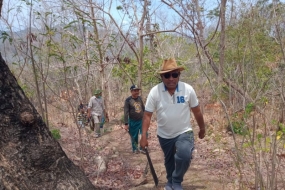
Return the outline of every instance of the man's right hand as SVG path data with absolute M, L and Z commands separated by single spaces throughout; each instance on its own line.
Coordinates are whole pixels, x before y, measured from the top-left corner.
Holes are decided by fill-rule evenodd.
M 148 148 L 147 132 L 150 125 L 150 121 L 152 116 L 152 112 L 146 112 L 145 110 L 143 118 L 142 130 L 142 133 L 140 143 L 140 147 L 144 148 L 144 150 L 147 146 Z
M 125 125 L 124 128 L 128 133 L 129 131 L 129 126 L 127 125 Z
M 141 146 L 144 150 L 145 147 L 148 147 L 148 143 L 146 135 L 145 135 L 141 137 L 140 144 L 140 148 Z

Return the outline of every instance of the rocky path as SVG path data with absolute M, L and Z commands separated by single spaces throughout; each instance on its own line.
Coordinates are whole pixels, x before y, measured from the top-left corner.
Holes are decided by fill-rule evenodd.
M 94 185 L 98 186 L 102 189 L 129 189 L 133 190 L 154 189 L 162 190 L 166 181 L 165 174 L 166 176 L 163 160 L 163 155 L 157 141 L 155 124 L 151 125 L 149 133 L 149 150 L 152 161 L 160 183 L 155 187 L 149 168 L 146 167 L 147 163 L 146 155 L 142 154 L 133 154 L 131 150 L 130 136 L 120 126 L 113 123 L 105 124 L 105 134 L 99 138 L 95 138 L 88 127 L 80 130 L 81 134 L 82 144 L 80 147 L 79 134 L 79 130 L 75 127 L 60 127 L 60 132 L 62 137 L 59 142 L 70 159 L 84 170 L 86 174 Z M 184 178 L 183 187 L 186 190 L 204 190 L 237 189 L 234 182 L 236 178 L 236 174 L 235 169 L 231 160 L 228 141 L 232 138 L 225 133 L 224 136 L 219 137 L 219 143 L 215 141 L 216 136 L 212 134 L 203 140 L 197 139 L 197 129 L 194 127 L 196 146 L 195 154 L 190 167 Z

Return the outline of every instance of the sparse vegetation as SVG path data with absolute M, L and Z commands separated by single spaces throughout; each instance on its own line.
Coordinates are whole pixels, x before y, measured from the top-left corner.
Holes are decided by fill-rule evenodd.
M 53 137 L 57 140 L 61 139 L 61 130 L 73 129 L 76 121 L 77 106 L 80 99 L 87 103 L 94 89 L 102 89 L 107 113 L 120 127 L 124 122 L 122 111 L 123 102 L 128 95 L 130 84 L 137 83 L 142 89 L 142 97 L 146 99 L 150 88 L 161 81 L 156 72 L 164 58 L 175 57 L 180 65 L 186 66 L 180 79 L 191 84 L 199 97 L 200 106 L 204 106 L 209 128 L 205 146 L 212 148 L 211 143 L 222 147 L 209 151 L 200 152 L 215 159 L 209 159 L 205 170 L 217 168 L 220 182 L 226 184 L 228 176 L 235 180 L 235 184 L 227 189 L 260 189 L 264 190 L 279 189 L 285 182 L 283 178 L 285 151 L 285 123 L 284 119 L 285 107 L 284 93 L 285 43 L 285 6 L 284 2 L 261 0 L 249 3 L 237 0 L 231 1 L 221 0 L 215 4 L 202 1 L 142 1 L 128 0 L 116 1 L 115 6 L 113 1 L 46 1 L 36 2 L 16 1 L 11 4 L 4 0 L 0 23 L 0 51 L 25 93 L 46 123 L 57 128 L 50 130 Z M 92 151 L 104 151 L 107 145 L 101 146 L 94 149 L 91 145 L 92 131 L 77 129 L 70 136 L 78 140 L 69 151 L 75 148 L 79 155 L 71 154 L 78 165 L 84 168 L 87 155 L 85 151 L 86 145 Z M 228 166 L 234 169 L 226 172 L 227 176 L 222 173 Z M 218 162 L 220 158 L 226 161 L 223 163 Z M 115 130 L 115 127 L 110 127 L 110 132 Z
M 54 139 L 59 140 L 61 137 L 59 129 L 52 129 L 51 131 L 53 138 L 56 138 Z

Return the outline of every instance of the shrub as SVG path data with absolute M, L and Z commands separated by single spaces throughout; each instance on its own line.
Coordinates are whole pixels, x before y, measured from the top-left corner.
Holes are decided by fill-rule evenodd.
M 60 131 L 57 129 L 52 129 L 51 131 L 53 138 L 56 138 L 54 139 L 59 140 L 61 138 Z
M 240 121 L 234 121 L 233 123 L 232 121 L 233 132 L 236 134 L 242 135 L 246 135 L 247 133 L 247 132 L 244 122 Z

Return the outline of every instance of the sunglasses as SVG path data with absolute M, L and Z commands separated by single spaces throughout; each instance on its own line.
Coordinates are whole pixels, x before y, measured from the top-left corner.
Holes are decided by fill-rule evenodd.
M 177 78 L 179 75 L 179 73 L 166 73 L 162 75 L 165 77 L 163 78 L 169 79 L 171 75 L 172 77 L 173 78 Z

